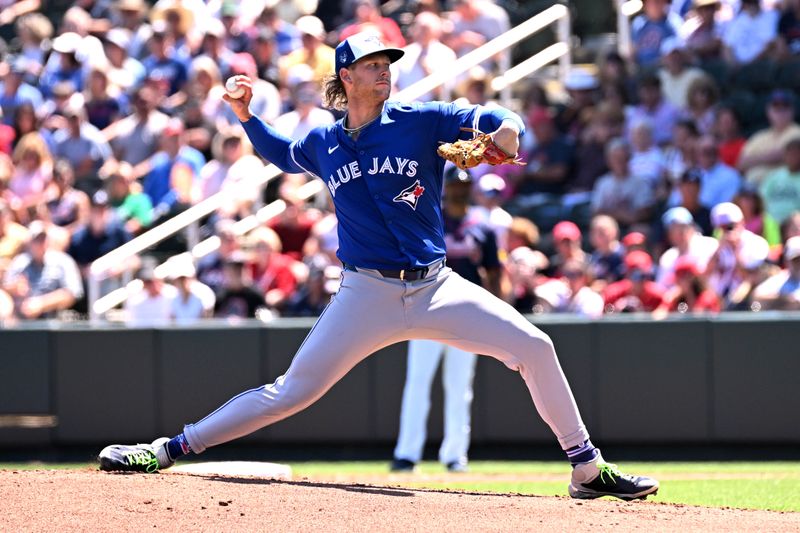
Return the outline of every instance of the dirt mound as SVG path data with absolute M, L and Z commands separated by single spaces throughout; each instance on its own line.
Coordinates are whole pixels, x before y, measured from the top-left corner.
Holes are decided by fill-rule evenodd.
M 481 493 L 466 493 L 346 483 L 327 483 L 311 481 L 277 481 L 243 477 L 176 475 L 111 474 L 90 470 L 74 471 L 0 471 L 0 531 L 142 531 L 146 530 L 195 531 L 369 531 L 455 531 L 608 530 L 703 531 L 783 531 L 800 529 L 800 513 L 782 513 L 726 509 L 714 509 L 646 502 L 625 503 L 613 500 L 577 501 L 564 498 Z

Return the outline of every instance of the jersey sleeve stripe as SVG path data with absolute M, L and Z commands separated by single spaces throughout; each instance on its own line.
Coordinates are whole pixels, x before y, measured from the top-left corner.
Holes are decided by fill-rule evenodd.
M 302 169 L 306 172 L 319 179 L 319 176 L 302 165 L 298 161 L 295 156 L 294 149 L 298 141 L 295 141 L 290 144 L 289 149 L 289 153 L 292 160 L 298 167 Z

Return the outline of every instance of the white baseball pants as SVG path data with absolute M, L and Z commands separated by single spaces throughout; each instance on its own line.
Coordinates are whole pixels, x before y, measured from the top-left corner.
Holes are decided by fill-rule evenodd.
M 452 462 L 466 462 L 470 440 L 471 424 L 470 410 L 473 397 L 473 381 L 477 356 L 469 352 L 431 340 L 410 340 L 409 344 L 406 380 L 403 393 L 398 440 L 394 452 L 394 457 L 417 462 L 421 460 L 427 433 L 426 429 L 430 405 L 431 386 L 439 364 L 443 358 L 442 377 L 444 393 L 444 435 L 439 452 L 439 461 L 446 465 Z
M 445 266 L 429 274 L 427 278 L 412 282 L 385 278 L 375 271 L 344 272 L 340 289 L 307 336 L 286 372 L 273 383 L 241 393 L 201 420 L 184 428 L 184 433 L 193 451 L 199 453 L 210 447 L 238 438 L 288 417 L 311 405 L 358 363 L 374 352 L 388 345 L 416 338 L 436 340 L 470 352 L 490 355 L 521 374 L 540 415 L 553 431 L 563 450 L 581 444 L 589 438 L 549 338 L 509 305 L 482 288 L 465 280 Z

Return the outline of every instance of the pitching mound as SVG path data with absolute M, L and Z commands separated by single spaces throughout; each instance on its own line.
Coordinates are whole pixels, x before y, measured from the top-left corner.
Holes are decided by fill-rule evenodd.
M 218 462 L 210 462 L 190 463 L 174 466 L 164 472 L 171 474 L 188 474 L 202 476 L 208 476 L 251 477 L 264 479 L 291 480 L 292 476 L 291 466 L 265 462 L 241 461 L 220 461 Z
M 4 512 L 0 513 L 0 531 L 143 531 L 147 530 L 192 531 L 343 531 L 352 532 L 399 531 L 476 531 L 589 530 L 716 531 L 787 531 L 800 529 L 800 514 L 706 508 L 643 502 L 626 503 L 613 500 L 576 501 L 564 498 L 480 493 L 465 493 L 343 483 L 268 480 L 243 476 L 113 474 L 85 470 L 81 471 L 0 471 L 0 493 Z

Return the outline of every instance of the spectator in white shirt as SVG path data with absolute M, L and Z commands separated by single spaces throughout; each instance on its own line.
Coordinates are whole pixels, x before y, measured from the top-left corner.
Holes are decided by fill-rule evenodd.
M 654 142 L 654 130 L 657 124 L 644 120 L 632 125 L 630 134 L 631 140 L 631 156 L 629 165 L 631 174 L 648 182 L 652 191 L 658 190 L 666 176 L 666 162 L 663 152 Z
M 800 235 L 788 239 L 784 246 L 784 254 L 785 268 L 767 279 L 757 286 L 753 298 L 765 309 L 800 310 Z
M 742 0 L 740 12 L 730 21 L 723 35 L 723 42 L 725 46 L 724 56 L 731 64 L 747 64 L 766 56 L 773 49 L 777 37 L 778 15 L 777 11 L 761 9 L 760 0 Z
M 562 278 L 548 281 L 536 287 L 536 295 L 542 300 L 547 303 L 553 312 L 570 313 L 589 318 L 597 318 L 603 315 L 604 303 L 603 297 L 592 289 L 589 285 L 591 281 L 588 266 L 585 262 L 577 260 L 567 260 L 562 267 Z
M 314 82 L 310 81 L 303 81 L 296 84 L 292 89 L 292 101 L 294 105 L 294 110 L 286 113 L 275 119 L 273 125 L 278 132 L 292 139 L 302 139 L 313 129 L 319 126 L 331 124 L 335 121 L 334 116 L 328 111 L 320 107 L 319 92 Z
M 662 217 L 662 222 L 667 231 L 667 238 L 672 247 L 665 251 L 660 257 L 656 281 L 663 289 L 669 289 L 675 286 L 675 279 L 674 270 L 677 259 L 681 257 L 690 257 L 698 267 L 701 272 L 705 270 L 710 258 L 717 251 L 718 243 L 716 239 L 704 236 L 698 231 L 691 213 L 684 207 L 674 207 L 666 211 Z
M 665 99 L 676 108 L 682 109 L 687 107 L 687 98 L 689 88 L 694 81 L 704 76 L 703 70 L 689 65 L 684 45 L 677 35 L 664 40 L 661 45 L 661 61 L 662 67 L 658 72 Z
M 402 90 L 426 77 L 438 68 L 451 64 L 457 59 L 454 51 L 440 41 L 442 29 L 442 21 L 438 15 L 424 10 L 414 18 L 414 22 L 410 29 L 410 37 L 414 40 L 404 48 L 405 55 L 392 66 L 396 73 L 395 77 L 397 88 Z M 449 100 L 453 85 L 453 79 L 443 85 L 419 97 L 418 101 L 441 100 Z
M 125 302 L 126 322 L 127 326 L 142 327 L 155 327 L 167 325 L 170 320 L 170 312 L 173 300 L 177 294 L 177 289 L 171 285 L 166 284 L 156 276 L 154 263 L 151 258 L 147 258 L 137 274 L 137 278 L 142 282 L 141 288 L 130 295 Z
M 215 294 L 211 288 L 196 279 L 196 270 L 191 261 L 187 260 L 180 263 L 176 266 L 171 274 L 171 278 L 178 292 L 171 303 L 170 312 L 170 317 L 177 324 L 187 324 L 195 322 L 199 319 L 213 317 L 213 311 L 216 300 Z
M 749 273 L 759 268 L 767 258 L 769 251 L 769 245 L 764 238 L 751 232 L 744 227 L 744 218 L 741 209 L 733 203 L 728 202 L 719 204 L 713 208 L 711 213 L 712 225 L 721 231 L 718 249 L 709 261 L 706 270 L 706 275 L 709 285 L 722 298 L 724 302 L 731 303 L 742 284 L 750 278 Z

